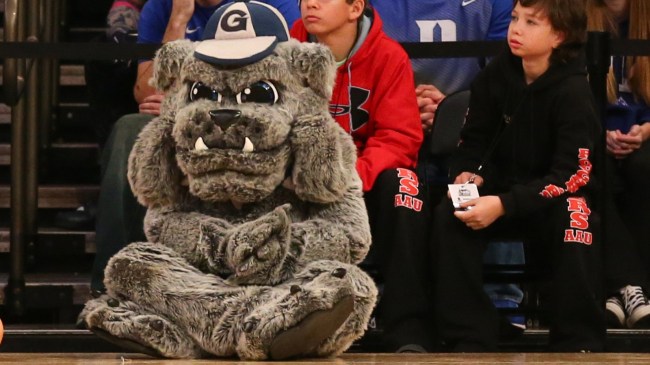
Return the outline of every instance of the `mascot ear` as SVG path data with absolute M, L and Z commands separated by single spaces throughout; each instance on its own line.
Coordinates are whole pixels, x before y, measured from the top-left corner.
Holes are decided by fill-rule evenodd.
M 195 47 L 195 44 L 188 40 L 178 40 L 166 43 L 157 51 L 153 63 L 153 78 L 150 84 L 155 88 L 164 92 L 168 91 L 174 84 L 175 80 L 179 77 L 181 68 L 186 57 L 192 54 Z
M 295 44 L 289 44 L 292 48 L 291 56 L 293 69 L 302 77 L 303 83 L 314 91 L 319 96 L 328 101 L 330 100 L 335 80 L 336 72 L 335 62 L 332 54 L 327 47 L 316 43 L 300 43 L 293 39 L 288 42 L 295 42 Z
M 148 123 L 139 135 L 129 157 L 128 170 L 128 179 L 132 190 L 140 203 L 148 207 L 157 206 L 169 206 L 181 201 L 187 194 L 188 189 L 182 185 L 183 175 L 176 163 L 175 152 L 175 143 L 172 133 L 174 124 L 173 120 L 160 117 Z

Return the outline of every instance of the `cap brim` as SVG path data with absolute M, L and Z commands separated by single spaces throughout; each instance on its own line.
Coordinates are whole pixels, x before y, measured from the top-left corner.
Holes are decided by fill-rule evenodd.
M 195 57 L 201 60 L 212 64 L 223 65 L 246 65 L 260 60 L 270 54 L 274 49 L 277 43 L 277 37 L 273 36 L 262 36 L 258 37 L 245 39 L 226 39 L 222 40 L 210 39 L 201 41 L 195 49 L 194 53 Z

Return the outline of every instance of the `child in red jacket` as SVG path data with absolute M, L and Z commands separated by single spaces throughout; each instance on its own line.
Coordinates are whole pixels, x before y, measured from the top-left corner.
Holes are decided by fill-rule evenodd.
M 431 310 L 427 293 L 422 282 L 428 279 L 428 257 L 421 254 L 426 248 L 427 225 L 429 218 L 424 188 L 413 171 L 417 160 L 417 153 L 423 140 L 410 60 L 399 44 L 387 37 L 382 30 L 382 23 L 377 13 L 368 7 L 363 0 L 301 0 L 301 19 L 294 24 L 291 35 L 298 40 L 322 43 L 330 48 L 338 65 L 337 76 L 329 111 L 342 128 L 352 135 L 358 150 L 357 170 L 362 179 L 373 239 L 371 255 L 378 265 L 384 282 L 384 290 L 379 310 L 385 333 L 385 340 L 389 350 L 424 351 L 431 347 L 431 324 L 427 318 Z

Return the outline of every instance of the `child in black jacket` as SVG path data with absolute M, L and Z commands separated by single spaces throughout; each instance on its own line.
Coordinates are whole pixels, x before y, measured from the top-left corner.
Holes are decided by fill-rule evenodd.
M 482 196 L 463 204 L 456 211 L 449 200 L 444 200 L 436 210 L 433 241 L 439 260 L 436 293 L 438 322 L 442 340 L 455 351 L 496 351 L 498 335 L 498 317 L 495 309 L 482 289 L 482 256 L 487 242 L 496 238 L 523 237 L 530 245 L 526 248 L 534 259 L 549 258 L 553 297 L 550 301 L 550 346 L 553 351 L 603 351 L 605 324 L 601 299 L 598 218 L 592 208 L 594 147 L 600 135 L 598 114 L 579 55 L 586 35 L 586 16 L 583 2 L 572 0 L 518 0 L 515 4 L 508 33 L 509 51 L 493 60 L 477 77 L 473 84 L 469 111 L 450 173 L 456 184 L 476 183 Z

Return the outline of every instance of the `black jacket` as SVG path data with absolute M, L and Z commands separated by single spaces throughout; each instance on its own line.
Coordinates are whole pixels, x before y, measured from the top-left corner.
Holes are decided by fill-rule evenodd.
M 461 142 L 451 164 L 450 175 L 453 178 L 463 171 L 474 172 L 483 164 L 478 174 L 486 180 L 480 195 L 499 195 L 507 216 L 522 216 L 544 207 L 554 200 L 573 193 L 588 195 L 594 184 L 592 170 L 594 158 L 594 147 L 600 136 L 600 123 L 596 105 L 589 86 L 584 65 L 579 59 L 566 64 L 554 64 L 542 75 L 528 86 L 525 81 L 521 59 L 507 52 L 493 60 L 477 77 L 472 84 L 470 106 L 465 124 L 461 133 Z

